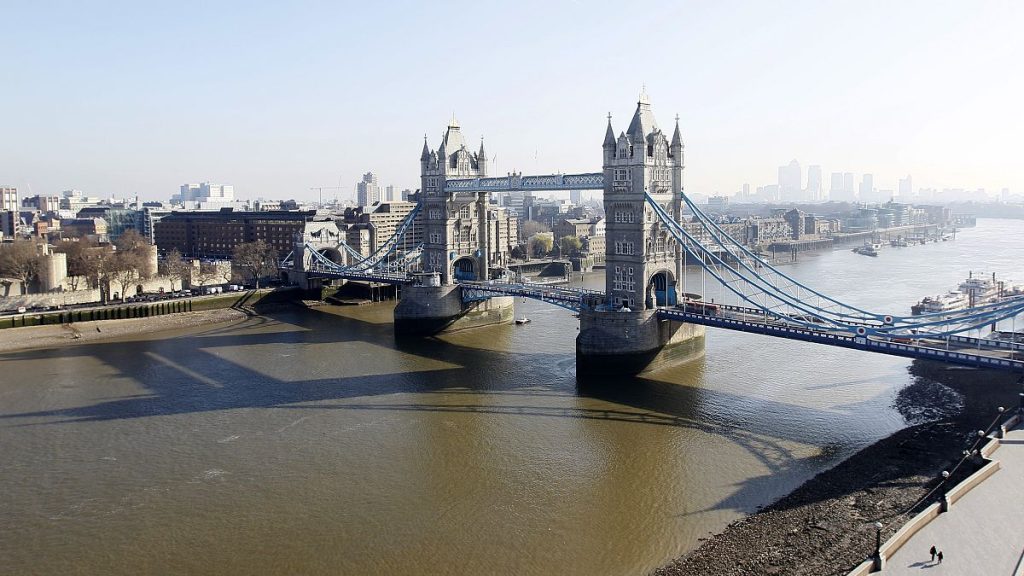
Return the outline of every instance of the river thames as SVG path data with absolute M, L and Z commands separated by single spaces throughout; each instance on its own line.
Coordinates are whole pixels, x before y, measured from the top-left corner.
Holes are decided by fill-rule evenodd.
M 345 574 L 400 573 L 633 574 L 649 572 L 861 448 L 907 425 L 892 405 L 898 391 L 911 382 L 906 359 L 708 328 L 705 358 L 646 376 L 602 383 L 578 383 L 575 376 L 576 319 L 567 311 L 540 303 L 516 301 L 516 313 L 532 322 L 471 330 L 429 340 L 396 340 L 390 323 L 394 302 L 355 307 L 287 308 L 246 320 L 56 349 L 0 353 L 0 572 L 16 574 Z M 881 312 L 905 314 L 918 298 L 951 290 L 973 270 L 1024 283 L 1019 257 L 1024 244 L 1022 221 L 982 220 L 952 241 L 883 250 L 877 259 L 844 250 L 803 255 L 785 271 L 830 295 Z M 687 291 L 700 292 L 700 275 L 690 268 Z M 600 276 L 590 275 L 588 285 L 601 286 Z

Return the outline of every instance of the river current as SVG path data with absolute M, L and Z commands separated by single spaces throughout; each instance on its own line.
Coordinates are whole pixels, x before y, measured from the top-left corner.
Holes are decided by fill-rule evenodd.
M 540 303 L 516 301 L 516 315 L 530 317 L 531 323 L 483 328 L 424 340 L 396 340 L 390 323 L 394 302 L 354 307 L 288 308 L 251 319 L 104 342 L 0 354 L 0 572 L 16 574 L 482 574 L 634 574 L 647 572 L 698 545 L 701 539 L 769 503 L 863 447 L 907 425 L 893 406 L 896 393 L 911 381 L 906 359 L 708 328 L 705 358 L 646 376 L 599 384 L 576 383 L 574 345 L 579 323 L 569 312 Z M 785 272 L 852 304 L 905 315 L 919 298 L 953 289 L 972 269 L 1024 283 L 1019 257 L 1024 247 L 1024 221 L 983 220 L 951 241 L 907 248 L 884 248 L 876 259 L 843 250 L 802 255 Z M 686 290 L 701 293 L 699 272 L 689 269 Z M 601 287 L 601 276 L 587 276 L 587 285 Z M 716 289 L 706 289 L 707 298 L 723 298 Z

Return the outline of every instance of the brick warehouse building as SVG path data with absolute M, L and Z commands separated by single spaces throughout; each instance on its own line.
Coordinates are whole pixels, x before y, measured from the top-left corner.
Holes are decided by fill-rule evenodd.
M 203 258 L 230 258 L 237 244 L 263 240 L 273 247 L 283 256 L 292 251 L 296 234 L 304 231 L 308 222 L 313 222 L 315 211 L 281 211 L 237 212 L 230 209 L 223 209 L 219 211 L 176 211 L 163 217 L 154 227 L 154 239 L 160 253 L 164 254 L 175 248 L 184 256 Z

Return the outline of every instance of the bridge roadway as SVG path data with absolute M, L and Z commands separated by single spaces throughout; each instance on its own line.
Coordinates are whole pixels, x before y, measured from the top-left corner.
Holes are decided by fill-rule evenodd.
M 713 327 L 766 335 L 911 358 L 929 359 L 971 366 L 1007 370 L 1024 371 L 1024 358 L 1019 353 L 1020 345 L 1004 346 L 1009 343 L 963 336 L 907 338 L 868 334 L 862 337 L 840 330 L 823 327 L 819 329 L 790 325 L 778 319 L 766 319 L 764 312 L 758 309 L 718 304 L 707 304 L 708 313 L 695 312 L 693 303 L 688 309 L 678 308 L 659 308 L 657 313 L 660 318 L 693 323 Z
M 391 284 L 409 284 L 413 279 L 406 272 L 377 272 L 372 268 L 362 271 L 341 269 L 335 270 L 329 269 L 323 266 L 314 266 L 309 271 L 310 275 L 315 277 L 380 283 Z
M 779 319 L 768 319 L 760 309 L 720 304 L 707 304 L 708 313 L 698 313 L 692 303 L 689 309 L 664 307 L 657 310 L 659 318 L 714 327 L 905 357 L 927 359 L 977 367 L 1024 372 L 1024 344 L 975 338 L 964 336 L 906 338 L 871 334 L 860 336 L 844 331 L 823 327 L 819 329 L 789 324 Z M 463 302 L 482 301 L 498 295 L 514 296 L 535 299 L 577 312 L 585 305 L 593 307 L 604 301 L 604 292 L 536 283 L 510 283 L 493 280 L 485 282 L 461 281 Z M 392 284 L 405 284 L 411 281 L 410 275 L 403 273 L 364 271 L 336 271 L 319 267 L 311 272 L 323 277 Z
M 484 300 L 499 295 L 518 296 L 543 301 L 574 311 L 578 312 L 583 302 L 589 298 L 596 302 L 604 300 L 605 292 L 576 288 L 568 288 L 560 286 L 540 283 L 507 283 L 498 281 L 478 282 L 464 281 L 460 283 L 463 289 L 463 302 Z

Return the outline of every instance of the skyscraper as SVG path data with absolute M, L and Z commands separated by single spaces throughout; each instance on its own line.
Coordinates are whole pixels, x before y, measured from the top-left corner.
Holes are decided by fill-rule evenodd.
M 856 195 L 854 173 L 843 173 L 843 187 L 844 195 L 843 199 L 847 201 L 856 201 Z
M 898 196 L 902 202 L 910 200 L 913 194 L 912 185 L 912 179 L 910 175 L 907 175 L 906 177 L 899 180 L 898 185 Z
M 861 202 L 869 202 L 874 200 L 874 195 L 873 174 L 863 174 L 860 186 L 859 197 Z
M 812 165 L 808 167 L 808 174 L 806 192 L 807 190 L 806 199 L 812 202 L 819 202 L 823 200 L 822 187 L 822 173 L 820 165 Z
M 843 185 L 843 173 L 836 172 L 831 174 L 830 181 L 829 199 L 833 201 L 837 201 L 841 200 L 845 197 Z
M 778 169 L 778 180 L 780 199 L 784 201 L 792 201 L 800 199 L 802 188 L 802 170 L 798 162 L 794 159 L 786 166 L 780 166 Z
M 393 185 L 388 185 L 385 189 L 384 201 L 388 202 L 392 202 L 396 201 L 395 188 Z
M 360 206 L 368 206 L 377 203 L 381 201 L 381 191 L 376 176 L 372 172 L 368 172 L 362 176 L 362 181 L 357 184 L 357 204 Z

